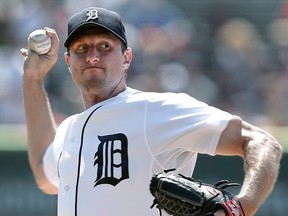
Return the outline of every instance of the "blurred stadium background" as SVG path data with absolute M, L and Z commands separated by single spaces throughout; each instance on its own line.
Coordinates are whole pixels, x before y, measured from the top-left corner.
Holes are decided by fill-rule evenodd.
M 90 6 L 102 6 L 118 11 L 122 16 L 127 28 L 128 39 L 134 53 L 133 63 L 128 78 L 128 84 L 132 87 L 149 91 L 165 91 L 186 92 L 210 104 L 240 116 L 247 121 L 265 128 L 278 138 L 286 152 L 282 162 L 279 179 L 273 192 L 260 209 L 256 216 L 287 216 L 288 172 L 288 136 L 287 132 L 288 120 L 288 0 L 152 0 L 93 0 L 0 0 L 0 160 L 0 216 L 56 216 L 56 197 L 42 194 L 36 187 L 27 160 L 25 122 L 22 99 L 22 71 L 23 59 L 19 52 L 20 48 L 25 47 L 28 34 L 35 29 L 48 26 L 56 29 L 62 42 L 65 38 L 67 18 L 77 10 Z M 60 123 L 68 115 L 82 110 L 81 99 L 71 80 L 62 55 L 65 51 L 63 45 L 60 50 L 59 60 L 46 83 L 55 115 Z M 195 177 L 212 183 L 220 178 L 228 178 L 235 181 L 242 181 L 243 167 L 240 158 L 231 158 L 200 156 Z

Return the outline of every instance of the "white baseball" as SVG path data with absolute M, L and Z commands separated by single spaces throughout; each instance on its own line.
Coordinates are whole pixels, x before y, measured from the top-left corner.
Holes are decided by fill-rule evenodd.
M 28 49 L 32 50 L 40 55 L 42 55 L 48 53 L 51 47 L 51 38 L 47 35 L 45 30 L 43 29 L 33 31 L 28 37 L 28 41 L 27 39 L 28 45 Z

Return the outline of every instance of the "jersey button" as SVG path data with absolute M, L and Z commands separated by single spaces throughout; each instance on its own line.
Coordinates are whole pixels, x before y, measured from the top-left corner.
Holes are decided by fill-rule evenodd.
M 70 188 L 69 185 L 65 185 L 64 188 L 65 191 L 69 191 Z

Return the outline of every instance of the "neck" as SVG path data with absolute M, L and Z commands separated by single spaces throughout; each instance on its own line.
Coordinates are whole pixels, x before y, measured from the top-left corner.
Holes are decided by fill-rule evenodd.
M 96 104 L 106 100 L 108 99 L 116 96 L 120 93 L 126 90 L 127 86 L 125 85 L 121 86 L 117 85 L 112 91 L 108 92 L 103 91 L 103 93 L 97 93 L 95 94 L 81 91 L 82 98 L 83 102 L 84 108 L 87 109 Z

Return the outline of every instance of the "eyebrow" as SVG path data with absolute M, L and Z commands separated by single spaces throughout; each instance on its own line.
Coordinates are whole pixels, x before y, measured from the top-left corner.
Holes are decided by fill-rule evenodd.
M 118 38 L 114 35 L 112 33 L 106 32 L 108 33 L 103 32 L 102 34 L 101 32 L 98 34 L 92 34 L 94 33 L 87 34 L 83 34 L 78 37 L 77 37 L 72 41 L 71 45 L 81 43 L 85 42 L 86 38 L 91 37 L 91 36 L 94 37 L 98 37 L 99 40 L 107 40 L 111 41 L 116 42 Z M 120 39 L 119 40 L 120 42 Z

